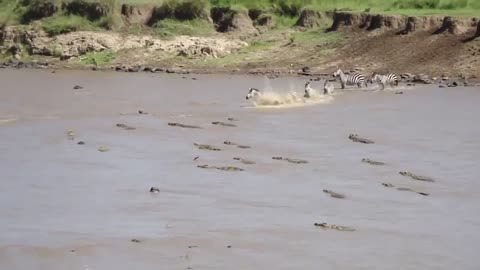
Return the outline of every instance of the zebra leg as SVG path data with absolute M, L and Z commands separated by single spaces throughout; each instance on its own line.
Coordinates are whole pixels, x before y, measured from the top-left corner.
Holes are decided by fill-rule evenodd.
M 345 89 L 345 85 L 342 81 L 341 85 L 341 89 Z

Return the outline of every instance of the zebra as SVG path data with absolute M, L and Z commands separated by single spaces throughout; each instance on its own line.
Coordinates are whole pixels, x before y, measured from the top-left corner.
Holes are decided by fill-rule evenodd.
M 310 87 L 311 82 L 309 81 L 308 80 L 305 84 L 305 91 L 304 98 L 311 98 L 317 91 L 314 89 Z
M 332 74 L 334 75 L 332 76 L 340 78 L 342 89 L 345 89 L 346 84 L 347 85 L 356 85 L 360 88 L 364 85 L 368 88 L 367 81 L 364 75 L 357 73 L 356 73 L 349 75 L 344 74 L 342 70 L 340 68 Z
M 334 92 L 334 87 L 333 83 L 331 83 L 327 78 L 324 83 L 324 88 L 323 86 L 324 94 L 324 95 L 331 94 Z
M 387 84 L 391 86 L 393 88 L 394 86 L 398 86 L 399 82 L 397 75 L 393 74 L 394 73 L 389 73 L 385 75 L 382 75 L 374 72 L 372 75 L 372 80 L 371 78 L 372 83 L 375 82 L 376 82 L 382 86 L 381 90 L 383 90 Z
M 249 91 L 246 97 L 247 100 L 252 99 L 256 97 L 261 96 L 261 94 L 262 94 L 260 90 L 256 88 L 249 88 Z

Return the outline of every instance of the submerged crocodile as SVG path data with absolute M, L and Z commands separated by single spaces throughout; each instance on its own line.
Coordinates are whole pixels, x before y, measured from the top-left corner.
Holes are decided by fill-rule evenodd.
M 211 145 L 206 144 L 202 144 L 194 143 L 194 147 L 195 146 L 199 149 L 204 150 L 217 151 L 221 151 L 222 149 L 216 147 Z
M 365 144 L 374 144 L 374 140 L 373 142 L 372 140 L 360 137 L 358 134 L 350 134 L 348 138 L 354 142 L 357 142 Z
M 415 180 L 427 182 L 435 182 L 435 180 L 433 178 L 424 176 L 417 175 L 413 173 L 406 171 L 402 171 L 398 174 L 409 177 Z
M 309 161 L 299 159 L 295 159 L 282 157 L 272 157 L 272 159 L 277 160 L 282 160 L 286 161 L 290 163 L 301 164 L 307 164 L 308 162 Z
M 361 162 L 366 163 L 372 165 L 378 166 L 385 165 L 385 163 L 384 162 L 374 161 L 367 158 L 363 158 L 361 161 Z
M 345 226 L 341 226 L 333 224 L 323 223 L 315 223 L 314 226 L 321 227 L 327 229 L 332 229 L 340 231 L 351 231 L 349 232 L 355 231 L 355 229 L 350 227 Z
M 324 193 L 328 194 L 332 197 L 335 198 L 344 199 L 346 196 L 342 194 L 329 190 L 323 190 Z
M 257 163 L 256 162 L 248 160 L 238 157 L 234 157 L 233 159 L 239 161 L 244 164 L 248 165 L 252 165 Z
M 251 148 L 250 146 L 244 145 L 240 145 L 236 143 L 229 141 L 224 141 L 224 144 L 227 145 L 237 146 L 238 148 L 247 149 Z
M 194 125 L 190 125 L 173 122 L 171 122 L 167 124 L 170 126 L 174 126 L 184 128 L 201 129 L 202 127 Z
M 416 191 L 410 188 L 404 187 L 397 187 L 396 189 L 400 191 L 408 191 L 412 192 L 425 196 L 429 196 L 429 193 L 421 192 Z M 383 186 L 388 187 L 396 187 L 392 184 L 388 183 L 382 183 Z
M 219 121 L 215 121 L 211 123 L 214 125 L 219 125 L 227 127 L 237 127 L 236 125 L 229 123 L 227 123 Z
M 120 123 L 117 123 L 116 126 L 117 127 L 121 128 L 125 130 L 133 130 L 137 129 L 135 127 Z
M 204 165 L 200 165 L 196 166 L 199 168 L 208 169 L 215 169 L 225 171 L 244 171 L 244 169 L 238 167 L 232 166 L 211 166 L 206 164 Z

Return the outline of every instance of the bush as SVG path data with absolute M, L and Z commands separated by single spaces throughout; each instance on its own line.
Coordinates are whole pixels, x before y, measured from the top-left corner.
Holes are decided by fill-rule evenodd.
M 28 23 L 31 21 L 40 19 L 52 16 L 57 10 L 57 8 L 53 2 L 49 0 L 37 0 L 25 1 L 25 0 L 19 3 L 27 8 L 20 18 L 20 23 Z
M 90 30 L 96 27 L 92 23 L 83 17 L 71 15 L 72 16 L 57 16 L 48 18 L 44 20 L 42 26 L 45 32 L 51 36 L 67 33 L 80 30 Z
M 395 7 L 401 9 L 434 9 L 438 8 L 440 4 L 440 0 L 398 0 L 393 3 L 394 8 Z

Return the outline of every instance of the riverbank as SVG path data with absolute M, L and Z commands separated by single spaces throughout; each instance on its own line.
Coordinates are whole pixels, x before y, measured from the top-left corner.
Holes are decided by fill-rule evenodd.
M 114 70 L 132 72 L 139 71 L 183 73 L 241 73 L 281 75 L 304 74 L 331 74 L 337 66 L 347 70 L 363 72 L 385 72 L 427 74 L 434 78 L 439 76 L 480 78 L 480 25 L 478 17 L 473 16 L 475 9 L 471 8 L 469 12 L 449 11 L 458 16 L 432 15 L 390 15 L 395 11 L 385 9 L 374 14 L 368 8 L 364 12 L 329 10 L 321 10 L 316 6 L 274 5 L 249 8 L 234 6 L 204 5 L 185 0 L 185 5 L 117 4 L 109 6 L 102 2 L 87 2 L 79 0 L 57 4 L 45 0 L 32 2 L 23 7 L 26 11 L 0 29 L 1 59 L 9 66 L 32 66 L 24 63 L 47 63 L 50 67 L 74 69 Z M 405 9 L 397 12 L 419 14 L 422 9 L 413 10 Z M 440 10 L 439 14 L 448 14 L 449 10 Z

